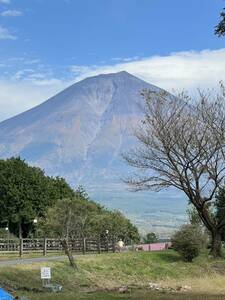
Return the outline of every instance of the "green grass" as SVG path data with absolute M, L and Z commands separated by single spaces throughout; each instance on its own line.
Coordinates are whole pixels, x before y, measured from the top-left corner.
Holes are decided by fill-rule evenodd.
M 77 256 L 78 272 L 69 267 L 67 260 L 58 262 L 38 263 L 31 265 L 20 265 L 12 267 L 0 267 L 0 284 L 4 285 L 10 288 L 15 288 L 19 294 L 25 295 L 32 300 L 44 299 L 48 300 L 59 299 L 69 300 L 76 299 L 163 299 L 220 299 L 224 299 L 225 291 L 225 260 L 220 260 L 216 261 L 208 259 L 206 255 L 202 255 L 192 263 L 184 263 L 175 252 L 171 251 L 165 252 L 137 252 L 95 255 Z M 41 289 L 40 270 L 40 266 L 48 266 L 52 267 L 52 282 L 63 285 L 64 294 L 49 294 L 38 291 Z M 148 289 L 149 282 L 156 282 L 169 287 L 174 287 L 186 285 L 191 286 L 192 291 L 186 295 L 179 292 L 172 294 L 154 293 Z M 119 294 L 117 290 L 122 286 L 126 286 L 130 287 L 131 292 L 123 295 Z
M 48 300 L 62 300 L 60 299 L 67 300 L 117 300 L 121 299 L 142 300 L 195 300 L 224 300 L 224 296 L 220 295 L 221 296 L 215 295 L 208 295 L 204 294 L 200 295 L 186 294 L 165 294 L 153 292 L 145 290 L 134 290 L 127 294 L 121 294 L 114 292 L 115 293 L 109 292 L 104 292 L 86 293 L 80 293 L 54 294 L 50 294 L 40 295 L 34 295 L 28 299 L 39 300 L 43 299 Z M 23 294 L 27 297 L 31 296 L 28 294 Z

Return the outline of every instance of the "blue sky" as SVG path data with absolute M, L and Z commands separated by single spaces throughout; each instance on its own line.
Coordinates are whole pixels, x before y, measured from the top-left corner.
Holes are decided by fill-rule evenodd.
M 1 17 L 1 25 L 6 28 L 17 37 L 17 41 L 1 41 L 0 55 L 4 58 L 25 55 L 41 59 L 43 63 L 63 67 L 72 64 L 100 64 L 104 61 L 110 62 L 113 58 L 139 57 L 155 55 L 166 55 L 172 52 L 188 50 L 217 49 L 224 46 L 224 40 L 216 37 L 213 33 L 213 29 L 219 18 L 219 14 L 224 3 L 218 0 L 107 0 L 11 0 L 11 4 L 1 4 L 1 11 L 8 10 L 14 10 L 21 11 L 23 15 L 15 17 Z
M 175 87 L 191 89 L 196 86 L 196 82 L 201 86 L 206 86 L 212 81 L 223 79 L 225 56 L 225 38 L 219 38 L 214 35 L 214 26 L 218 23 L 220 11 L 225 4 L 222 0 L 96 0 L 0 0 L 0 104 L 2 108 L 0 115 L 0 120 L 31 107 L 39 103 L 71 83 L 87 76 L 105 72 L 117 71 L 125 69 L 146 80 L 168 89 Z M 176 85 L 172 84 L 176 79 Z

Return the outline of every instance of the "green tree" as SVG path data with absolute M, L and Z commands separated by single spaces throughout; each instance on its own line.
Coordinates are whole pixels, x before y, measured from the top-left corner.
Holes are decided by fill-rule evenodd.
M 216 195 L 216 199 L 215 204 L 216 214 L 218 222 L 220 222 L 225 219 L 225 186 L 221 187 Z M 225 241 L 225 229 L 223 229 L 222 232 L 222 241 Z
M 216 27 L 215 30 L 215 34 L 219 36 L 220 37 L 225 35 L 225 8 L 224 8 L 221 13 L 221 15 L 220 13 L 221 19 L 219 23 Z
M 56 179 L 46 176 L 42 170 L 38 168 L 29 166 L 26 162 L 18 157 L 5 160 L 0 160 L 0 218 L 2 226 L 9 226 L 10 231 L 19 236 L 27 237 L 29 233 L 34 230 L 33 220 L 44 216 L 48 207 L 52 206 L 57 199 L 64 195 L 65 190 L 72 192 L 71 188 L 67 186 L 65 188 L 65 182 L 59 178 Z M 62 185 L 64 188 L 63 192 L 61 189 Z
M 108 232 L 108 236 L 117 238 L 118 237 L 122 238 L 125 240 L 131 239 L 136 241 L 139 240 L 139 234 L 137 228 L 119 212 L 110 212 L 94 202 L 90 200 L 83 188 L 75 192 L 72 198 L 58 200 L 56 204 L 48 209 L 48 213 L 42 220 L 42 231 L 46 236 L 59 237 L 61 240 L 63 247 L 72 267 L 77 268 L 72 254 L 67 243 L 69 238 L 86 237 L 106 237 L 106 231 Z
M 95 235 L 104 235 L 106 231 L 108 231 L 110 236 L 111 236 L 116 239 L 121 239 L 126 243 L 134 242 L 138 242 L 140 239 L 139 233 L 137 227 L 132 224 L 129 219 L 126 218 L 121 212 L 117 211 L 109 211 L 105 209 L 102 209 L 101 213 L 95 218 L 93 218 L 92 223 L 92 225 L 95 230 Z
M 147 233 L 146 237 L 144 237 L 143 241 L 145 241 L 143 242 L 147 244 L 151 243 L 155 243 L 159 240 L 158 239 L 155 233 L 153 232 L 149 232 L 151 233 Z
M 134 241 L 138 241 L 140 237 L 137 228 L 126 218 L 118 211 L 109 211 L 98 204 L 90 200 L 87 200 L 87 195 L 83 196 L 83 194 L 75 192 L 73 197 L 58 201 L 54 206 L 48 209 L 47 215 L 42 222 L 42 230 L 46 236 L 57 236 L 61 238 L 66 237 L 66 238 L 87 237 L 96 237 L 105 236 L 107 230 L 110 236 L 128 241 L 132 240 Z
M 51 177 L 50 179 L 52 186 L 52 197 L 55 199 L 61 199 L 73 197 L 74 193 L 74 191 L 66 181 L 64 178 L 58 176 L 55 178 Z
M 173 248 L 179 253 L 180 253 L 184 260 L 190 262 L 196 257 L 198 256 L 205 243 L 204 236 L 200 228 L 196 226 L 190 225 L 184 225 L 176 232 L 174 234 L 171 239 Z

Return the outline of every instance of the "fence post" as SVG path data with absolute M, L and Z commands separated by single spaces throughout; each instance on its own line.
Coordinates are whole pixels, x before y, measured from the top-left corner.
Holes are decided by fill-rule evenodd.
M 46 256 L 47 254 L 47 240 L 48 239 L 44 238 L 43 249 L 43 256 Z
M 7 251 L 9 251 L 9 239 L 7 239 Z
M 116 251 L 116 247 L 115 238 L 113 235 L 112 244 L 113 242 L 112 248 L 113 246 L 113 253 L 117 252 Z
M 83 238 L 83 254 L 85 254 L 86 250 L 86 240 L 87 239 Z
M 100 255 L 101 251 L 101 240 L 102 239 L 98 238 L 98 252 Z
M 24 239 L 20 238 L 20 242 L 19 251 L 19 256 L 22 257 L 23 255 L 23 240 Z
M 131 239 L 132 251 L 135 251 L 135 247 L 133 239 L 132 241 Z
M 109 252 L 109 240 L 107 235 L 106 242 L 106 251 Z

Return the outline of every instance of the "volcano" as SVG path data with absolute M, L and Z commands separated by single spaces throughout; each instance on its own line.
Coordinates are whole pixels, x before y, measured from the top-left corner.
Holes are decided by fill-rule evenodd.
M 166 193 L 167 201 L 161 201 L 165 194 L 145 193 L 135 194 L 127 191 L 127 188 L 121 179 L 131 171 L 121 157 L 121 154 L 136 145 L 136 141 L 132 133 L 144 117 L 142 109 L 144 102 L 140 92 L 144 89 L 148 89 L 157 92 L 162 90 L 124 71 L 117 73 L 100 75 L 88 78 L 76 83 L 32 109 L 0 123 L 0 158 L 6 158 L 18 155 L 32 165 L 42 168 L 49 175 L 65 177 L 68 182 L 74 186 L 83 185 L 87 190 L 92 198 L 107 206 L 120 209 L 139 225 L 143 227 L 150 226 L 152 230 L 159 229 L 164 232 L 164 227 L 168 229 L 172 219 L 172 226 L 178 224 L 184 210 L 184 205 L 182 201 L 174 202 L 177 195 Z

